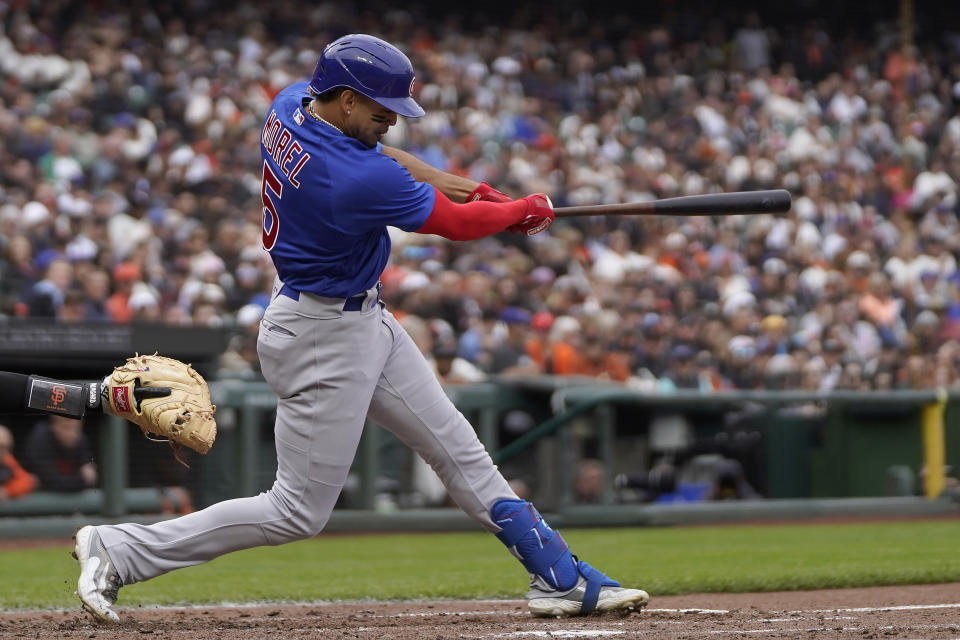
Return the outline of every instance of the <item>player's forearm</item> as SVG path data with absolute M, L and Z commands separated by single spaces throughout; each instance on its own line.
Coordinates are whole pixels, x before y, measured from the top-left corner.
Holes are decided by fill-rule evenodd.
M 465 202 L 467 198 L 477 187 L 479 183 L 464 177 L 445 172 L 423 161 L 411 154 L 396 148 L 383 145 L 382 149 L 383 153 L 393 158 L 407 169 L 415 180 L 430 184 L 452 201 L 458 203 Z
M 457 205 L 441 193 L 437 193 L 434 208 L 427 220 L 417 233 L 438 235 L 454 241 L 473 240 L 489 236 L 504 230 L 522 219 L 526 214 L 528 207 L 526 200 L 520 200 L 501 203 L 482 201 L 475 201 Z
M 79 419 L 88 411 L 101 409 L 101 382 L 85 382 L 65 381 L 11 372 L 0 371 L 0 414 L 21 414 L 29 412 L 39 412 Z

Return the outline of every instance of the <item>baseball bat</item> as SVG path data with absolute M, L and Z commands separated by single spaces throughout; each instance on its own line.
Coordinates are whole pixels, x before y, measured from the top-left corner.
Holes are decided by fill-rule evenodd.
M 776 213 L 782 213 L 790 210 L 792 201 L 789 191 L 782 189 L 720 193 L 677 197 L 644 202 L 602 205 L 571 206 L 554 208 L 556 218 L 604 215 L 654 215 L 699 216 Z

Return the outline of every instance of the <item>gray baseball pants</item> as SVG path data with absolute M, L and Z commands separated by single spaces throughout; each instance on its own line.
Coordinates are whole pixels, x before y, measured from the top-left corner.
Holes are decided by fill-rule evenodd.
M 314 536 L 324 528 L 346 480 L 367 415 L 421 455 L 436 472 L 457 504 L 491 533 L 500 531 L 488 513 L 496 500 L 517 498 L 476 436 L 474 429 L 447 397 L 422 354 L 391 313 L 377 299 L 377 289 L 368 290 L 360 311 L 343 311 L 345 301 L 300 293 L 298 301 L 278 294 L 279 282 L 259 328 L 258 351 L 263 375 L 279 398 L 275 428 L 278 468 L 273 488 L 257 496 L 228 500 L 184 516 L 151 525 L 127 524 L 97 526 L 98 532 L 125 585 L 143 581 L 178 568 L 199 564 L 233 551 L 264 545 L 277 545 Z

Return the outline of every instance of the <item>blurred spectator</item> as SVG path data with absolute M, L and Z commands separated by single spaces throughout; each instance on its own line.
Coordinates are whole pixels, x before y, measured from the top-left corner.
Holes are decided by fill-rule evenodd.
M 24 449 L 24 463 L 27 469 L 37 476 L 39 488 L 50 491 L 72 492 L 95 487 L 98 481 L 98 474 L 91 447 L 79 420 L 58 416 L 51 416 L 50 418 L 37 423 L 30 433 Z
M 532 499 L 532 491 L 530 485 L 526 480 L 519 478 L 513 478 L 508 481 L 508 484 L 520 500 L 528 500 Z
M 19 305 L 24 315 L 29 313 L 29 308 L 21 301 L 38 274 L 32 258 L 33 249 L 29 238 L 23 235 L 14 235 L 6 238 L 2 265 L 2 278 L 0 278 L 0 290 L 3 296 L 1 312 L 7 316 L 18 312 L 17 308 Z M 6 205 L 13 211 L 17 208 L 12 205 Z
M 576 501 L 580 503 L 600 503 L 603 498 L 606 468 L 602 461 L 594 458 L 584 458 L 579 461 L 574 484 L 574 492 Z
M 20 497 L 34 490 L 37 483 L 36 478 L 22 468 L 13 455 L 14 440 L 11 431 L 5 426 L 0 424 L 0 502 Z
M 800 372 L 795 360 L 791 355 L 784 353 L 777 353 L 769 358 L 764 366 L 763 381 L 763 387 L 767 389 L 778 390 L 787 390 L 796 388 L 800 383 Z
M 47 250 L 39 255 L 36 259 L 37 264 L 44 272 L 44 278 L 33 286 L 28 297 L 29 312 L 31 316 L 52 318 L 57 316 L 73 277 L 71 263 L 53 250 Z
M 232 337 L 225 351 L 220 358 L 218 373 L 218 377 L 234 377 L 249 378 L 259 371 L 259 360 L 257 354 L 257 341 L 260 324 L 265 308 L 257 304 L 251 303 L 240 309 L 237 314 L 238 333 Z
M 732 385 L 730 381 L 720 373 L 718 363 L 710 351 L 704 350 L 698 353 L 696 357 L 696 365 L 699 375 L 699 390 L 706 392 L 731 389 Z
M 721 373 L 738 389 L 755 389 L 760 387 L 762 383 L 762 373 L 760 367 L 760 363 L 757 359 L 758 354 L 755 340 L 747 335 L 739 335 L 730 339 L 727 348 L 727 358 Z
M 506 307 L 500 312 L 499 317 L 505 328 L 507 334 L 491 349 L 489 369 L 491 373 L 503 375 L 532 374 L 542 373 L 540 366 L 528 355 L 527 351 L 532 314 L 525 309 L 518 307 Z
M 609 350 L 605 343 L 603 335 L 595 330 L 589 330 L 582 335 L 571 336 L 566 340 L 555 343 L 551 351 L 552 370 L 554 374 L 588 376 L 621 382 L 625 382 L 630 376 L 630 371 L 626 357 L 621 353 Z
M 107 305 L 110 292 L 110 275 L 103 269 L 96 268 L 88 271 L 83 280 L 82 285 L 84 298 L 83 303 L 84 308 L 83 319 L 89 322 L 102 322 L 111 320 Z
M 135 284 L 141 280 L 141 271 L 137 265 L 130 261 L 120 263 L 113 269 L 113 278 L 115 285 L 115 292 L 105 301 L 105 307 L 112 322 L 120 324 L 128 323 L 134 318 L 135 310 L 130 307 L 129 303 L 133 293 Z
M 735 34 L 735 43 L 738 59 L 741 66 L 746 72 L 755 72 L 770 66 L 770 58 L 769 54 L 770 44 L 769 38 L 761 26 L 758 14 L 753 10 L 746 14 L 744 24 Z
M 553 325 L 555 318 L 549 311 L 538 311 L 531 316 L 530 325 L 532 330 L 525 346 L 525 352 L 540 372 L 552 373 L 552 362 L 549 361 L 550 353 L 549 333 Z
M 903 305 L 901 300 L 895 299 L 892 295 L 889 278 L 881 271 L 875 271 L 869 276 L 866 293 L 860 298 L 859 307 L 864 316 L 886 335 L 893 336 L 902 330 L 901 310 Z
M 787 319 L 779 314 L 772 314 L 763 318 L 760 324 L 760 334 L 757 340 L 756 345 L 758 352 L 769 355 L 786 354 L 789 350 L 789 340 L 788 338 L 789 326 Z
M 700 389 L 700 373 L 695 364 L 695 352 L 689 345 L 681 344 L 674 347 L 671 351 L 671 367 L 660 380 L 660 386 L 662 390 L 685 389 Z
M 64 293 L 63 302 L 57 311 L 56 317 L 60 321 L 66 323 L 74 323 L 81 322 L 86 320 L 85 313 L 83 293 L 77 289 L 71 288 Z
M 843 370 L 842 360 L 843 346 L 839 341 L 833 338 L 828 338 L 823 344 L 821 358 L 823 369 L 820 379 L 820 391 L 828 392 L 837 387 Z
M 435 343 L 432 354 L 432 363 L 439 379 L 442 384 L 462 384 L 482 381 L 486 376 L 481 370 L 471 363 L 458 355 L 456 344 L 445 340 Z

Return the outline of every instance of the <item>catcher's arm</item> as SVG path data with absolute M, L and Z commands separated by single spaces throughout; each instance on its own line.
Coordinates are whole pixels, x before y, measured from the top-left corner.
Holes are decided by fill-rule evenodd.
M 103 381 L 68 381 L 33 375 L 26 375 L 12 372 L 0 371 L 0 414 L 19 414 L 37 412 L 81 419 L 90 411 L 100 412 L 106 409 L 109 413 L 110 403 L 105 403 L 107 388 Z M 134 394 L 136 398 L 161 397 L 170 394 L 170 389 L 162 387 L 136 387 Z

